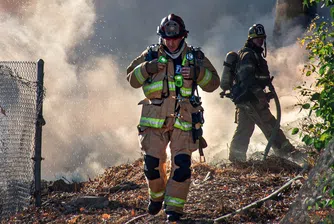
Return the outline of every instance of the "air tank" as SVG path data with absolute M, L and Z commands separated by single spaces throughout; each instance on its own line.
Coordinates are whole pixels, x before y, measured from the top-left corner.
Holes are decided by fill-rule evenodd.
M 229 90 L 232 88 L 233 82 L 235 76 L 235 72 L 236 64 L 238 60 L 239 55 L 235 52 L 231 51 L 227 53 L 224 62 L 223 71 L 221 77 L 221 81 L 220 86 L 223 91 Z

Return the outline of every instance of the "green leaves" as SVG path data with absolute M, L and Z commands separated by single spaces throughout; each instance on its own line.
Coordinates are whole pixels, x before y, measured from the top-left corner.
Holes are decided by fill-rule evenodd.
M 327 35 L 330 37 L 334 37 L 334 32 L 332 32 Z M 333 11 L 334 11 L 334 7 L 330 10 Z
M 334 188 L 332 189 L 331 189 L 329 193 L 330 197 L 334 198 Z M 333 204 L 334 206 L 334 203 Z
M 320 98 L 320 93 L 314 93 L 311 97 L 311 101 L 318 101 Z
M 302 86 L 296 87 L 302 96 L 306 97 L 306 101 L 300 104 L 301 110 L 309 110 L 309 114 L 310 122 L 315 121 L 314 124 L 310 123 L 303 125 L 301 130 L 297 128 L 292 129 L 293 136 L 299 132 L 303 142 L 307 145 L 312 146 L 319 151 L 323 149 L 334 136 L 334 52 L 333 48 L 334 26 L 334 22 L 319 22 L 313 21 L 309 28 L 309 35 L 299 40 L 301 45 L 305 46 L 309 53 L 308 57 L 310 61 L 304 66 L 303 73 L 307 76 L 316 76 L 312 89 Z M 334 5 L 334 1 L 320 0 L 304 0 L 304 3 L 310 4 L 319 3 L 325 4 L 327 6 Z M 334 12 L 334 6 L 330 9 Z M 316 118 L 312 117 L 314 114 Z
M 332 0 L 325 0 L 326 7 L 333 5 L 334 5 L 334 1 Z
M 325 22 L 317 23 L 313 21 L 308 30 L 311 34 L 299 40 L 302 46 L 304 46 L 308 52 L 309 61 L 304 67 L 303 73 L 307 76 L 316 75 L 316 78 L 313 85 L 314 89 L 310 90 L 300 86 L 296 88 L 302 96 L 308 99 L 304 102 L 299 104 L 301 109 L 309 110 L 309 117 L 305 119 L 308 124 L 303 124 L 301 129 L 297 128 L 293 128 L 292 133 L 294 135 L 298 133 L 302 136 L 302 141 L 308 146 L 312 146 L 318 151 L 322 151 L 334 136 L 334 49 L 333 43 L 334 31 L 334 22 L 329 23 Z M 324 197 L 308 205 L 308 210 L 318 210 L 322 208 L 334 208 L 334 182 L 331 182 L 322 188 L 322 195 Z M 304 0 L 303 5 L 307 7 L 315 3 L 319 3 L 323 4 L 327 7 L 331 6 L 330 11 L 332 17 L 334 18 L 334 0 Z M 316 117 L 311 117 L 313 111 Z M 334 169 L 334 163 L 331 169 Z
M 294 135 L 298 133 L 299 132 L 299 128 L 293 128 L 292 133 L 292 135 Z
M 302 108 L 305 109 L 309 109 L 310 108 L 310 104 L 308 103 L 306 103 L 302 105 Z
M 322 66 L 321 66 L 319 70 L 319 74 L 322 75 L 325 73 L 325 70 L 327 66 L 327 64 L 326 64 Z
M 331 208 L 334 208 L 334 200 L 330 200 L 328 204 Z M 333 196 L 332 195 L 332 197 L 333 197 Z
M 314 138 L 310 137 L 309 135 L 305 135 L 302 139 L 303 142 L 307 145 L 308 145 L 308 146 L 313 144 L 314 142 Z

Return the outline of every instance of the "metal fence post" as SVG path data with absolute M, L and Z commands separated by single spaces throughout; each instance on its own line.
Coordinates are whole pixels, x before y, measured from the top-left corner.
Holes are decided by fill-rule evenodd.
M 40 207 L 41 205 L 41 164 L 42 158 L 41 154 L 42 140 L 42 126 L 45 125 L 45 119 L 44 121 L 42 110 L 43 98 L 44 90 L 43 92 L 44 80 L 44 62 L 41 58 L 38 62 L 37 67 L 37 100 L 36 104 L 37 108 L 37 119 L 36 123 L 35 142 L 34 168 L 35 184 L 35 199 L 36 199 L 35 203 L 36 207 Z

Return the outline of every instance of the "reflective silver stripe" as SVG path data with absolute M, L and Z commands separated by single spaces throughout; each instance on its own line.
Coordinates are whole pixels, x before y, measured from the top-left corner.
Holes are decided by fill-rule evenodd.
M 140 124 L 141 126 L 157 128 L 161 128 L 163 125 L 165 120 L 163 119 L 151 118 L 145 117 L 141 117 L 140 120 Z
M 175 91 L 175 82 L 169 82 L 171 81 L 168 82 L 169 88 L 170 91 Z
M 164 193 L 164 191 L 158 192 L 154 192 L 150 190 L 152 189 L 149 189 L 149 194 L 152 199 L 160 198 L 160 197 L 164 196 L 165 191 Z
M 152 93 L 157 91 L 161 91 L 163 88 L 163 81 L 157 81 L 159 82 L 154 82 L 148 85 L 143 87 L 144 93 L 146 96 Z
M 134 70 L 134 73 L 136 78 L 140 84 L 143 84 L 145 80 L 145 79 L 142 74 L 141 71 L 141 64 L 137 66 L 136 66 Z
M 185 121 L 180 121 L 179 118 L 176 118 L 175 122 L 174 127 L 180 129 L 184 131 L 190 131 L 192 128 L 192 123 Z
M 181 95 L 185 97 L 187 96 L 191 96 L 192 90 L 192 88 L 189 88 L 181 87 L 181 91 L 180 89 L 181 93 Z
M 269 79 L 271 78 L 268 76 L 264 76 L 258 75 L 260 76 L 256 75 L 254 76 L 258 79 L 264 80 Z
M 211 71 L 210 71 L 207 69 L 205 69 L 205 74 L 202 80 L 198 82 L 198 86 L 199 84 L 202 88 L 203 87 L 208 84 L 212 77 L 212 75 Z
M 165 204 L 170 206 L 181 207 L 181 208 L 184 207 L 185 201 L 185 200 L 178 198 L 169 196 L 165 196 Z
M 244 70 L 253 69 L 255 69 L 254 65 L 249 63 L 245 64 L 242 64 L 239 69 L 238 71 L 240 72 Z
M 181 95 L 185 97 L 190 96 L 191 96 L 192 90 L 192 88 L 189 88 L 181 87 L 180 92 L 181 90 Z M 175 82 L 168 82 L 169 86 L 169 90 L 171 91 L 175 91 Z

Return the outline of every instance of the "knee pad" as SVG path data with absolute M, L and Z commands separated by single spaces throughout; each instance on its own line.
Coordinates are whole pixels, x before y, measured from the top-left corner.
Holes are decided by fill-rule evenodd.
M 175 156 L 174 160 L 176 165 L 180 167 L 174 171 L 173 180 L 177 181 L 178 182 L 183 182 L 191 177 L 191 172 L 190 168 L 191 164 L 191 156 L 186 154 L 180 154 L 176 156 Z
M 145 165 L 144 166 L 144 170 L 145 176 L 146 176 L 148 180 L 152 180 L 160 178 L 160 175 L 159 170 L 156 170 L 157 167 L 159 167 L 159 159 L 155 157 L 149 155 L 145 155 L 144 158 Z

